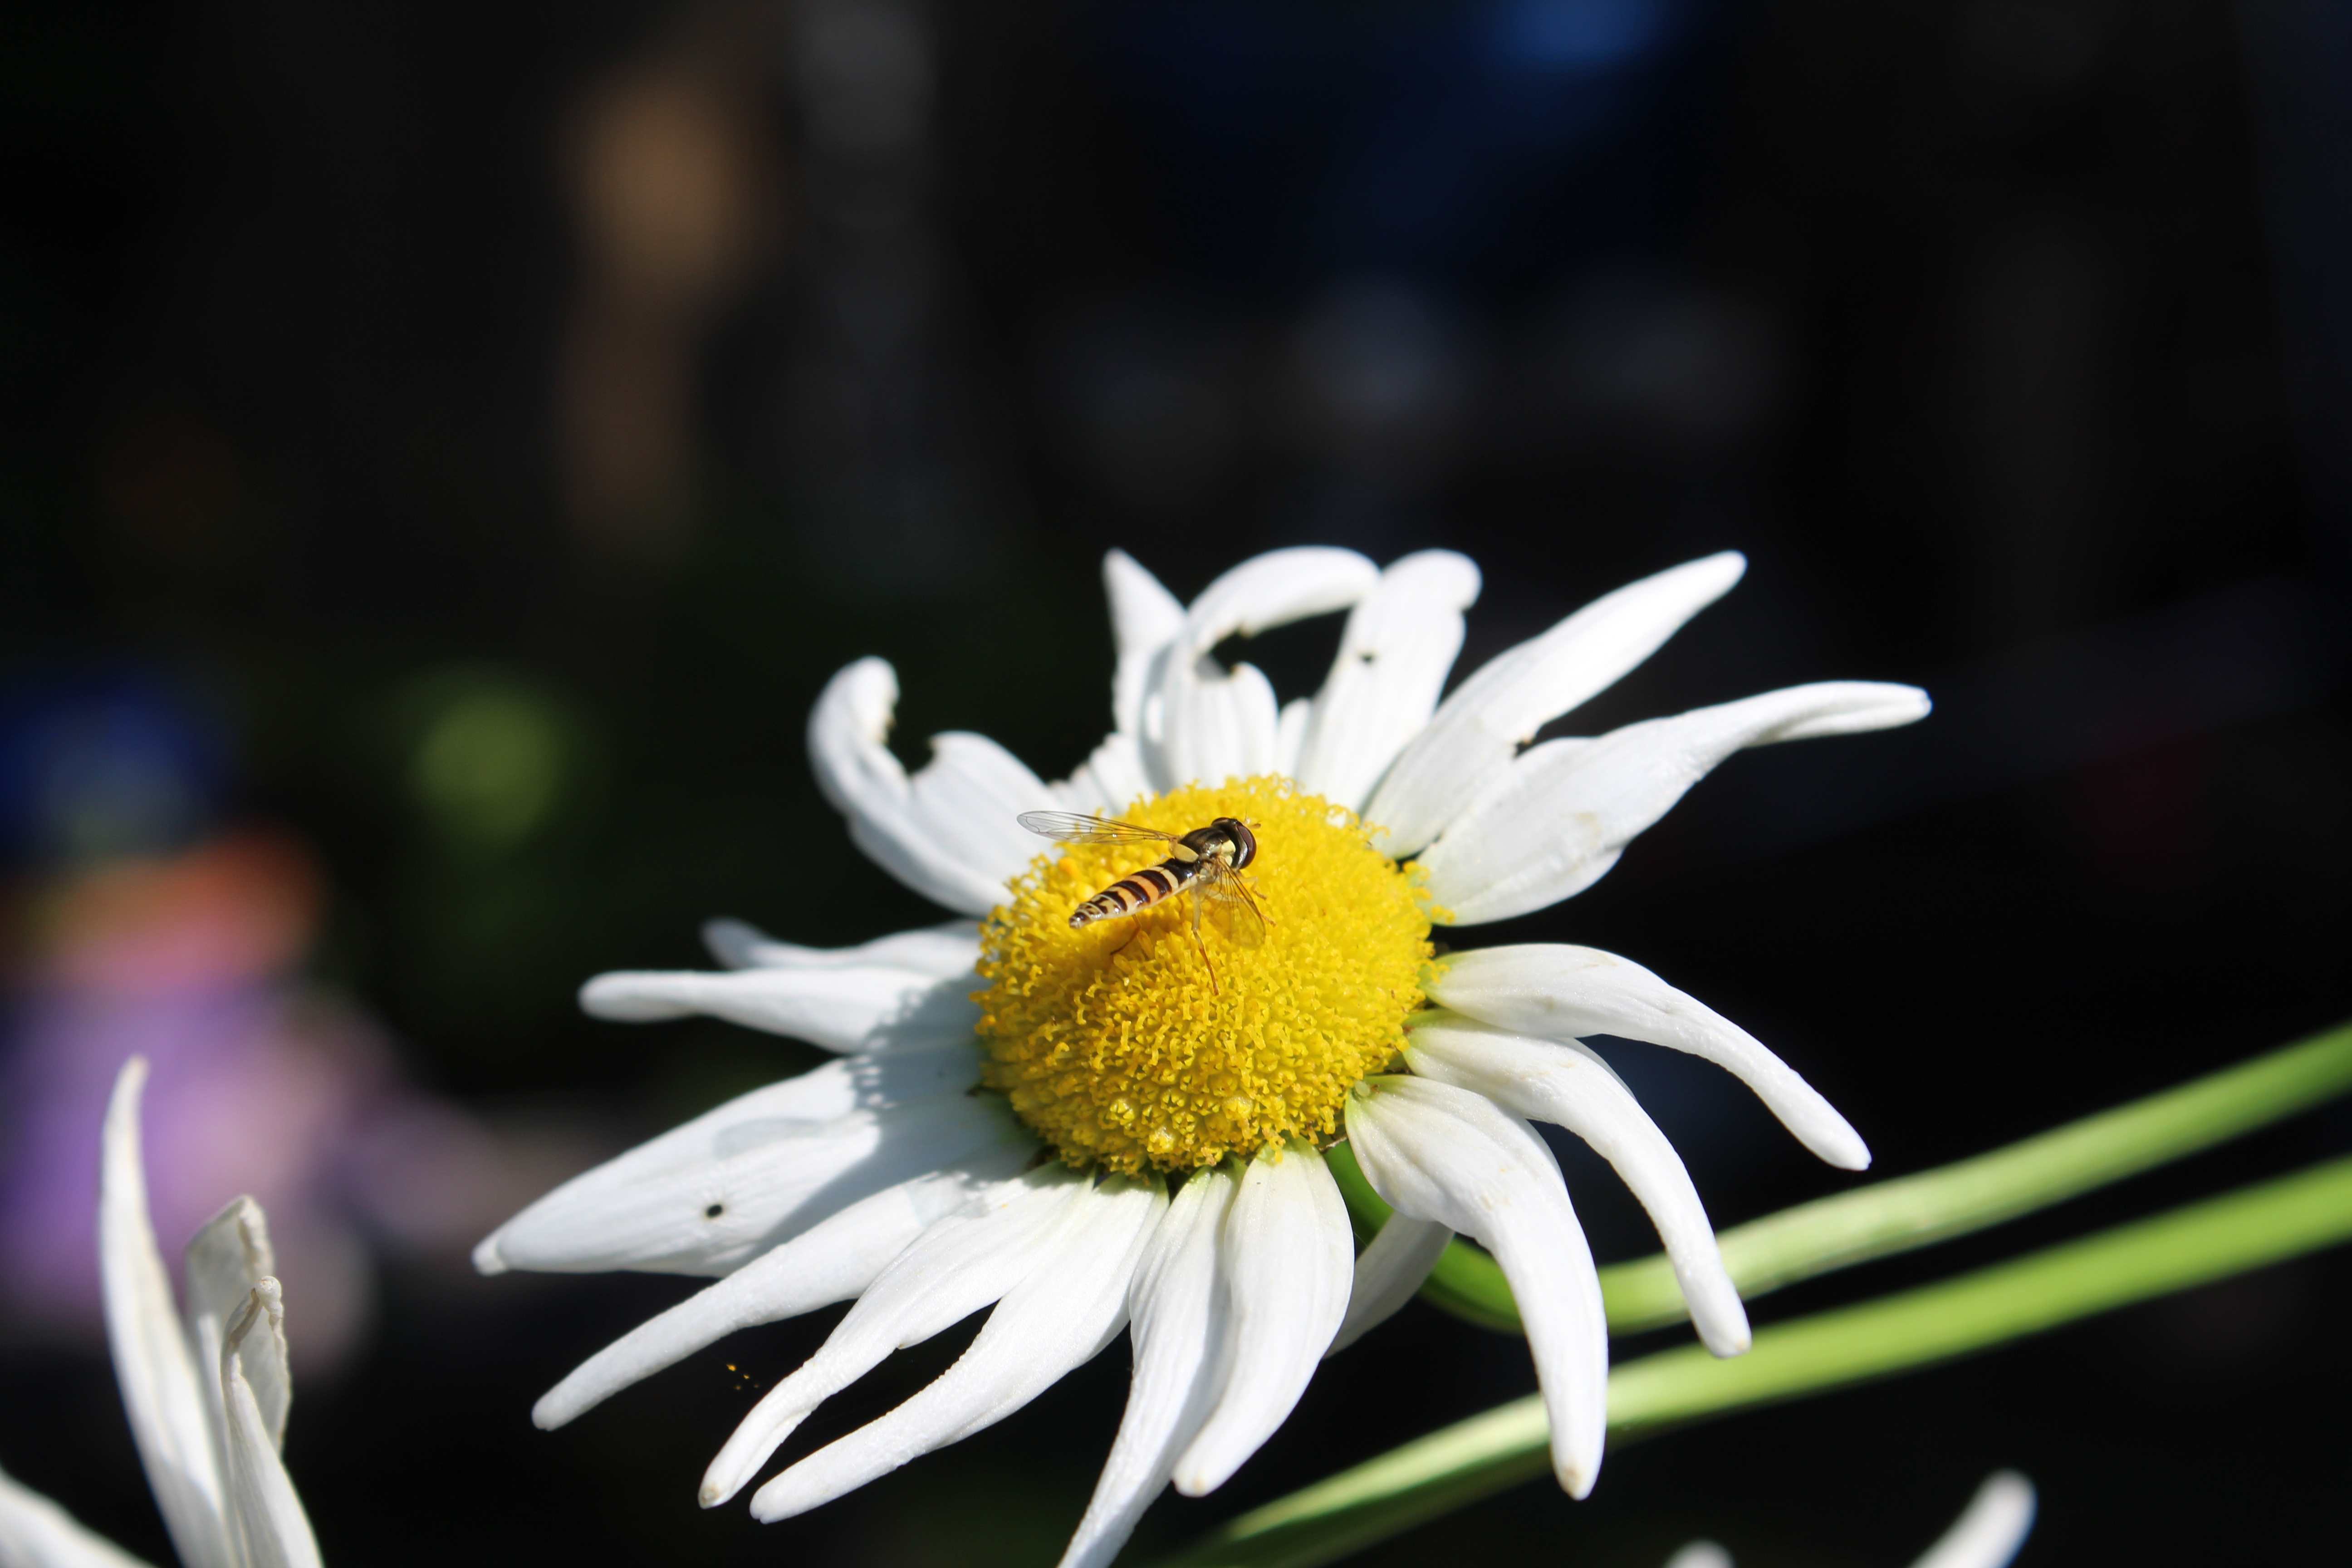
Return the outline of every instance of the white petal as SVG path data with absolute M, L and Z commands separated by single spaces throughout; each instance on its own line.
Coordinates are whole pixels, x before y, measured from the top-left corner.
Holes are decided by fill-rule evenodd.
M 1481 577 L 1474 563 L 1453 551 L 1427 551 L 1407 556 L 1386 567 L 1376 588 L 1351 613 L 1331 670 L 1314 702 L 1293 773 L 1305 788 L 1360 811 L 1399 752 L 1428 723 L 1464 637 L 1464 613 L 1477 597 Z
M 1454 691 L 1403 751 L 1374 793 L 1363 815 L 1387 831 L 1377 842 L 1385 853 L 1402 858 L 1431 843 L 1460 813 L 1488 778 L 1547 722 L 1586 701 L 1645 659 L 1687 620 L 1731 587 L 1745 570 L 1744 557 L 1726 552 L 1660 573 L 1596 600 L 1543 634 L 1492 659 Z
M 1749 1326 L 1738 1293 L 1725 1266 L 1706 1211 L 1678 1153 L 1614 1073 L 1580 1043 L 1538 1040 L 1441 1012 L 1416 1016 L 1404 1053 L 1415 1075 L 1481 1094 L 1517 1116 L 1554 1123 L 1579 1136 L 1612 1164 L 1654 1220 L 1700 1338 L 1719 1357 L 1743 1353 L 1751 1344 Z
M 1109 735 L 1069 778 L 1048 786 L 1060 807 L 1079 812 L 1123 816 L 1139 798 L 1154 793 L 1144 764 L 1139 741 L 1133 735 L 1121 732 Z
M 1180 1454 L 1205 1423 L 1223 1381 L 1231 1320 L 1219 1260 L 1219 1239 L 1239 1183 L 1225 1168 L 1217 1167 L 1196 1172 L 1175 1194 L 1138 1265 L 1129 1296 L 1134 1357 L 1129 1395 L 1120 1427 L 1083 1518 L 1058 1568 L 1104 1568 L 1126 1542 L 1141 1515 L 1171 1477 Z
M 1143 755 L 1154 783 L 1163 791 L 1194 781 L 1212 783 L 1275 770 L 1279 759 L 1278 719 L 1273 689 L 1261 672 L 1245 663 L 1223 671 L 1210 652 L 1231 635 L 1252 636 L 1276 626 L 1349 606 L 1373 587 L 1379 573 L 1370 561 L 1351 551 L 1325 547 L 1300 547 L 1267 552 L 1239 564 L 1211 584 L 1188 612 L 1181 631 L 1158 656 L 1142 714 Z
M 1325 1356 L 1334 1355 L 1399 1310 L 1417 1293 L 1452 1239 L 1454 1233 L 1443 1225 L 1394 1213 L 1356 1260 L 1347 1312 Z
M 881 866 L 915 890 L 964 914 L 983 915 L 1003 900 L 1005 885 L 1036 853 L 1035 843 L 1014 821 L 1020 812 L 1054 804 L 1052 794 L 1024 764 L 984 737 L 952 731 L 933 737 L 933 761 L 910 779 L 885 744 L 898 693 L 894 671 L 883 660 L 866 658 L 839 671 L 819 697 L 809 720 L 809 747 L 818 785 L 827 799 L 850 820 L 852 839 Z
M 1307 730 L 1313 716 L 1314 703 L 1301 697 L 1283 705 L 1278 715 L 1275 772 L 1287 777 L 1297 778 L 1299 757 L 1306 742 Z
M 1255 667 L 1244 662 L 1225 672 L 1204 658 L 1171 671 L 1157 694 L 1162 701 L 1153 711 L 1164 717 L 1164 734 L 1158 743 L 1146 742 L 1147 763 L 1164 790 L 1276 772 L 1280 759 L 1279 723 L 1275 693 L 1268 679 Z
M 1440 1223 L 1478 1240 L 1495 1255 L 1518 1304 L 1549 1422 L 1554 1470 L 1563 1489 L 1580 1499 L 1590 1492 L 1601 1460 L 1605 1430 L 1608 1340 L 1597 1270 L 1554 1160 L 1532 1128 L 1478 1096 L 1451 1086 L 1398 1076 L 1369 1079 L 1348 1099 L 1348 1132 L 1368 1181 L 1399 1212 Z
M 1184 618 L 1183 605 L 1150 572 L 1123 552 L 1112 549 L 1105 557 L 1103 575 L 1110 610 L 1117 661 L 1113 692 L 1115 734 L 1130 737 L 1138 733 L 1146 685 L 1156 656 L 1180 631 Z M 1133 796 L 1129 795 L 1112 804 L 1123 807 Z
M 149 1568 L 148 1564 L 82 1526 L 53 1500 L 0 1472 L 0 1563 L 8 1568 Z
M 474 1261 L 486 1273 L 509 1268 L 572 1272 L 625 1269 L 721 1275 L 856 1200 L 988 1147 L 1003 1136 L 1007 1114 L 1001 1104 L 963 1092 L 976 1075 L 970 1052 L 853 1058 L 745 1096 L 574 1178 L 526 1208 L 478 1247 Z
M 750 1412 L 706 1471 L 698 1498 L 706 1509 L 731 1498 L 815 1406 L 870 1371 L 895 1349 L 922 1342 L 1005 1295 L 1051 1257 L 1061 1220 L 1092 1190 L 1087 1179 L 1055 1164 L 993 1186 L 927 1228 L 887 1266 L 812 1358 L 767 1394 Z
M 789 1518 L 827 1502 L 932 1450 L 972 1435 L 1023 1407 L 1067 1373 L 1099 1352 L 1126 1323 L 1128 1289 L 1138 1260 L 1169 1200 L 1158 1178 L 1113 1178 L 1085 1195 L 1058 1228 L 1055 1244 L 1029 1277 L 1004 1296 L 965 1352 L 946 1373 L 893 1411 L 787 1468 L 754 1494 L 751 1511 L 764 1522 Z
M 201 1229 L 186 1249 L 183 1265 L 187 1288 L 185 1314 L 193 1353 L 198 1365 L 218 1365 L 229 1321 L 248 1307 L 253 1289 L 277 1271 L 263 1210 L 250 1197 L 236 1198 Z M 243 1356 L 244 1370 L 273 1444 L 282 1447 L 285 1422 L 290 1400 L 290 1381 L 281 1335 L 264 1335 L 249 1341 Z M 215 1424 L 226 1418 L 217 1403 L 219 1385 L 217 1379 L 205 1383 Z
M 1444 971 L 1428 988 L 1439 1005 L 1507 1031 L 1558 1040 L 1605 1035 L 1655 1044 L 1712 1060 L 1746 1083 L 1791 1133 L 1819 1158 L 1843 1170 L 1866 1169 L 1870 1152 L 1851 1124 L 1798 1074 L 1747 1032 L 1630 960 L 1593 949 L 1553 943 L 1480 949 L 1449 955 Z
M 1689 788 L 1738 749 L 1788 741 L 1912 723 L 1928 711 L 1927 696 L 1914 687 L 1866 682 L 1833 682 L 1790 689 L 1617 730 L 1599 738 L 1552 741 L 1527 751 L 1488 783 L 1420 858 L 1430 894 L 1461 925 L 1500 920 L 1547 907 L 1590 886 L 1612 868 L 1631 839 L 1663 817 Z
M 924 1049 L 973 1039 L 981 1011 L 971 998 L 978 979 L 969 972 L 939 980 L 908 968 L 829 965 L 819 967 L 763 967 L 727 971 L 613 972 L 589 979 L 579 993 L 583 1009 L 600 1019 L 625 1022 L 663 1021 L 702 1014 L 843 1053 Z
M 1173 1479 L 1179 1490 L 1196 1497 L 1221 1486 L 1271 1436 L 1296 1405 L 1345 1314 L 1354 1264 L 1352 1234 L 1343 1200 L 1320 1154 L 1302 1145 L 1253 1160 L 1244 1175 L 1223 1232 L 1220 1258 L 1233 1320 L 1231 1363 L 1209 1421 L 1177 1463 Z
M 1380 574 L 1372 563 L 1354 551 L 1328 546 L 1302 546 L 1274 550 L 1241 563 L 1214 579 L 1189 608 L 1177 642 L 1192 657 L 1205 655 L 1228 636 L 1254 637 L 1276 626 L 1349 607 L 1375 586 Z
M 239 1568 L 320 1568 L 320 1552 L 301 1503 L 279 1456 L 276 1439 L 246 1373 L 246 1358 L 256 1355 L 282 1366 L 285 1360 L 282 1303 L 278 1280 L 264 1278 L 250 1290 L 246 1307 L 229 1325 L 218 1364 L 225 1418 L 224 1447 L 228 1503 L 239 1545 Z
M 109 1342 L 132 1436 L 174 1548 L 186 1568 L 227 1568 L 233 1562 L 225 1518 L 223 1481 L 205 1396 L 178 1316 L 150 1217 L 140 1143 L 140 1099 L 148 1070 L 144 1058 L 132 1058 L 116 1080 L 104 1125 L 99 1231 L 100 1269 Z
M 739 920 L 720 919 L 706 922 L 701 933 L 716 962 L 730 969 L 774 968 L 810 969 L 902 969 L 935 981 L 972 974 L 979 954 L 977 924 L 965 920 L 889 935 L 844 949 L 818 949 L 781 942 Z
M 2032 1483 L 2019 1472 L 2004 1470 L 1994 1474 L 1984 1482 L 1961 1517 L 1915 1564 L 1913 1568 L 2002 1568 L 2012 1560 L 2032 1530 L 2036 1511 L 2036 1496 Z
M 893 1258 L 931 1223 L 971 1199 L 982 1187 L 1013 1177 L 1035 1152 L 1034 1141 L 1011 1129 L 997 1148 L 863 1198 L 635 1328 L 582 1364 L 536 1404 L 531 1417 L 542 1430 L 563 1426 L 614 1394 L 742 1329 L 787 1319 L 860 1295 Z
M 1697 1541 L 1686 1544 L 1676 1552 L 1667 1562 L 1664 1568 L 1734 1568 L 1733 1560 L 1728 1552 L 1717 1543 L 1708 1541 Z

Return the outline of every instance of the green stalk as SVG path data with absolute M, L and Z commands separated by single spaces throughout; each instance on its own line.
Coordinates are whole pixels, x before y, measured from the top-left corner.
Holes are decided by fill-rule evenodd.
M 1611 1430 L 1621 1442 L 1696 1420 L 1919 1368 L 2122 1306 L 2242 1272 L 2352 1238 L 2352 1156 L 1930 1286 L 1761 1330 L 1747 1356 L 1718 1362 L 1698 1346 L 1684 1346 L 1630 1363 L 1612 1372 L 1609 1388 Z M 1314 1568 L 1548 1470 L 1548 1430 L 1539 1399 L 1531 1394 L 1447 1427 L 1246 1514 L 1159 1568 Z
M 2352 1090 L 2352 1025 L 2345 1025 L 2231 1068 L 1953 1164 L 1801 1205 L 1719 1233 L 1723 1258 L 1743 1297 L 1750 1300 L 1790 1283 L 1981 1229 L 2211 1146 Z M 1448 1249 L 1423 1292 L 1432 1302 L 1483 1326 L 1516 1331 L 1519 1321 L 1507 1285 L 1489 1255 L 1459 1241 Z M 1619 1334 L 1640 1332 L 1687 1316 L 1666 1258 L 1655 1254 L 1600 1270 L 1611 1328 Z M 1332 1162 L 1360 1226 L 1374 1231 L 1389 1214 L 1348 1155 Z

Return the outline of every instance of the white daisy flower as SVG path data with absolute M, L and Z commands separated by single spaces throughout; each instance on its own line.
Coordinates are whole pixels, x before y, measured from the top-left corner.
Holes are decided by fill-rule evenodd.
M 2021 1548 L 2033 1525 L 2037 1504 L 2034 1488 L 2027 1478 L 2014 1470 L 2002 1470 L 1986 1479 L 1961 1515 L 1911 1568 L 2006 1568 Z M 1713 1542 L 1700 1541 L 1686 1544 L 1669 1559 L 1664 1568 L 1734 1568 L 1734 1560 L 1725 1549 Z
M 311 1568 L 321 1561 L 308 1520 L 280 1458 L 290 1393 L 282 1300 L 263 1212 L 249 1197 L 236 1198 L 202 1228 L 185 1249 L 185 1312 L 175 1310 L 169 1278 L 152 1230 L 141 1150 L 140 1102 L 148 1064 L 134 1057 L 119 1074 L 104 1124 L 98 1237 L 105 1315 L 116 1373 L 137 1449 L 173 1545 L 184 1568 Z M 137 1568 L 141 1562 L 85 1528 L 47 1499 L 0 1475 L 0 1564 L 9 1568 Z
M 1868 682 L 1807 685 L 1586 737 L 1528 744 L 1539 728 L 1615 681 L 1739 578 L 1743 558 L 1722 553 L 1631 584 L 1496 658 L 1439 701 L 1480 576 L 1459 553 L 1419 552 L 1382 569 L 1349 550 L 1299 547 L 1245 561 L 1185 606 L 1123 552 L 1105 562 L 1117 649 L 1112 732 L 1070 778 L 1051 784 L 978 734 L 938 735 L 929 764 L 909 777 L 885 745 L 898 690 L 888 664 L 864 658 L 828 683 L 808 726 L 816 780 L 862 849 L 903 881 L 965 919 L 837 951 L 809 950 L 724 921 L 705 932 L 724 972 L 605 973 L 583 990 L 591 1014 L 635 1022 L 703 1014 L 816 1043 L 843 1059 L 738 1100 L 572 1181 L 510 1220 L 477 1250 L 483 1271 L 633 1268 L 722 1277 L 586 1362 L 538 1403 L 534 1419 L 551 1428 L 735 1330 L 854 1300 L 824 1346 L 752 1409 L 703 1479 L 705 1507 L 735 1496 L 817 1405 L 889 1354 L 995 1305 L 965 1356 L 901 1407 L 768 1479 L 751 1500 L 761 1521 L 790 1518 L 1010 1415 L 1128 1328 L 1135 1363 L 1128 1413 L 1065 1566 L 1107 1563 L 1166 1482 L 1196 1496 L 1223 1483 L 1286 1417 L 1319 1361 L 1402 1306 L 1456 1232 L 1492 1250 L 1517 1295 L 1549 1415 L 1558 1479 L 1582 1497 L 1601 1462 L 1608 1349 L 1598 1276 L 1557 1165 L 1529 1119 L 1565 1126 L 1609 1159 L 1655 1219 L 1703 1341 L 1721 1355 L 1745 1350 L 1749 1330 L 1699 1199 L 1670 1143 L 1582 1037 L 1621 1036 L 1706 1057 L 1745 1080 L 1805 1146 L 1841 1169 L 1867 1164 L 1864 1142 L 1825 1100 L 1754 1037 L 1633 962 L 1586 947 L 1522 945 L 1434 956 L 1430 930 L 1529 913 L 1588 888 L 1698 779 L 1740 747 L 1903 725 L 1928 711 L 1917 689 Z M 1057 807 L 1178 836 L 1228 817 L 1251 826 L 1255 858 L 1229 837 L 1221 856 L 1254 889 L 1265 921 L 1189 889 L 1133 915 L 1073 927 L 1076 907 L 1170 851 L 1085 841 L 1049 850 L 1017 818 Z M 1321 693 L 1281 707 L 1261 671 L 1211 657 L 1224 638 L 1340 609 L 1349 616 Z M 1395 1216 L 1360 1257 L 1323 1150 L 1343 1136 Z

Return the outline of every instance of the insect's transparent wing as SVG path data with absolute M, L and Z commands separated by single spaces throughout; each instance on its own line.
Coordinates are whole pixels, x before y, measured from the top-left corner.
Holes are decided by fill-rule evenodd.
M 1221 858 L 1206 858 L 1191 886 L 1204 905 L 1214 906 L 1222 918 L 1219 923 L 1238 945 L 1254 945 L 1264 938 L 1268 922 L 1244 875 Z
M 1056 811 L 1032 811 L 1020 814 L 1016 821 L 1026 830 L 1067 844 L 1104 844 L 1157 845 L 1179 842 L 1177 836 L 1126 822 L 1097 816 Z

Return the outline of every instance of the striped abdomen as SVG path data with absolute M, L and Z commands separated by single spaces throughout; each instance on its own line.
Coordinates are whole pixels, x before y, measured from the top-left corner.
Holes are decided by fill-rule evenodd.
M 1102 919 L 1133 915 L 1183 890 L 1197 876 L 1201 863 L 1172 858 L 1125 878 L 1080 904 L 1070 917 L 1070 926 L 1079 928 Z

